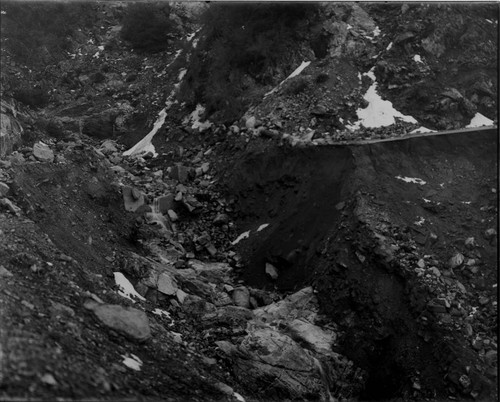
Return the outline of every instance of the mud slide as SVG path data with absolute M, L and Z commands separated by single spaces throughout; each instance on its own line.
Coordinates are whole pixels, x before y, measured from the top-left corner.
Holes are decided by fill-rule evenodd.
M 397 140 L 323 147 L 291 148 L 277 147 L 248 155 L 237 163 L 228 182 L 229 191 L 237 196 L 239 228 L 249 234 L 237 244 L 245 262 L 244 279 L 251 285 L 290 291 L 314 284 L 324 313 L 342 329 L 337 349 L 369 373 L 362 400 L 384 400 L 396 397 L 439 397 L 490 398 L 495 395 L 496 363 L 484 358 L 489 348 L 474 346 L 474 336 L 492 341 L 496 357 L 497 259 L 496 239 L 485 235 L 489 228 L 497 228 L 498 132 L 496 128 L 417 136 Z M 266 264 L 271 264 L 279 275 L 273 279 L 266 272 Z M 455 267 L 449 260 L 459 253 L 463 261 Z M 442 300 L 443 306 L 436 307 L 435 300 Z

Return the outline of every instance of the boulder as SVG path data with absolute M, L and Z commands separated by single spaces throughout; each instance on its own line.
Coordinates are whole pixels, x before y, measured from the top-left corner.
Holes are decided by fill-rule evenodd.
M 86 303 L 87 308 L 91 309 L 98 319 L 106 326 L 124 335 L 133 340 L 143 342 L 151 337 L 151 332 L 148 319 L 145 312 L 131 307 L 124 307 L 119 305 L 101 304 L 94 302 Z
M 175 198 L 174 194 L 170 193 L 167 194 L 156 198 L 154 201 L 153 205 L 157 206 L 158 212 L 165 214 L 170 210 L 174 210 Z
M 312 396 L 319 397 L 324 388 L 322 383 L 318 361 L 289 337 L 269 327 L 256 329 L 250 332 L 238 347 L 226 341 L 220 341 L 216 342 L 220 349 L 232 358 L 234 372 L 243 385 L 251 389 L 260 383 L 265 383 L 277 393 L 285 394 L 292 399 L 300 399 Z
M 133 212 L 137 210 L 141 206 L 145 203 L 144 195 L 137 190 L 129 186 L 124 186 L 122 189 L 125 210 Z
M 233 302 L 236 306 L 247 308 L 251 307 L 250 306 L 250 294 L 249 289 L 243 286 L 237 288 L 233 290 L 232 294 L 232 298 Z
M 307 344 L 312 349 L 318 352 L 330 351 L 333 344 L 336 338 L 336 334 L 331 331 L 326 330 L 303 319 L 295 319 L 288 325 L 288 329 L 293 339 L 301 344 Z
M 54 158 L 54 154 L 53 152 L 49 147 L 49 146 L 41 142 L 39 142 L 33 145 L 33 154 L 37 160 L 44 162 L 53 162 Z
M 188 181 L 189 175 L 188 169 L 184 166 L 180 165 L 175 165 L 172 169 L 170 173 L 170 177 L 175 180 L 179 181 L 181 183 L 185 183 Z
M 2 182 L 0 182 L 0 198 L 5 197 L 9 191 L 10 189 L 8 185 Z
M 318 313 L 318 301 L 316 296 L 313 291 L 312 287 L 307 287 L 277 302 L 260 308 L 253 311 L 256 317 L 267 322 L 283 320 L 291 320 L 301 318 L 313 323 Z
M 269 263 L 266 263 L 265 267 L 265 271 L 268 276 L 273 280 L 275 280 L 278 278 L 279 274 L 277 268 L 273 265 Z

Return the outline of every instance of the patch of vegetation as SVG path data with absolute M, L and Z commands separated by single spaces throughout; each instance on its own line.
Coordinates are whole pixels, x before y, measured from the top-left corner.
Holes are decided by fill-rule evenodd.
M 170 19 L 171 8 L 169 4 L 164 2 L 156 2 L 152 3 L 137 3 L 129 4 L 122 23 L 121 37 L 130 43 L 134 49 L 146 52 L 158 52 L 167 49 L 169 44 L 168 40 L 173 38 L 177 30 L 177 27 L 174 21 Z
M 2 44 L 9 52 L 15 61 L 30 66 L 44 65 L 58 62 L 72 48 L 72 36 L 77 28 L 92 25 L 95 21 L 97 9 L 94 3 L 48 2 L 29 2 L 7 1 L 2 3 L 2 12 L 3 10 L 1 29 Z
M 302 76 L 298 76 L 291 79 L 290 79 L 284 84 L 283 93 L 287 95 L 296 95 L 305 91 L 309 84 L 309 81 L 307 77 Z
M 278 74 L 291 69 L 296 58 L 298 44 L 304 38 L 308 21 L 317 14 L 317 4 L 303 3 L 273 3 L 221 4 L 214 3 L 209 6 L 201 17 L 203 28 L 200 41 L 191 58 L 188 71 L 181 87 L 181 96 L 186 103 L 193 106 L 200 102 L 204 104 L 209 115 L 217 112 L 219 120 L 229 122 L 239 118 L 242 112 L 248 105 L 248 100 L 242 95 L 255 84 L 265 85 L 274 84 Z

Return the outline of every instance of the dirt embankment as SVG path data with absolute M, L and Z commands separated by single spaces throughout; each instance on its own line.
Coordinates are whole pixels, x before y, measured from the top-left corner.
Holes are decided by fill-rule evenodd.
M 249 283 L 290 290 L 312 283 L 317 291 L 322 309 L 339 326 L 342 334 L 335 348 L 369 373 L 362 398 L 366 400 L 382 400 L 395 397 L 420 398 L 424 397 L 489 398 L 496 396 L 497 264 L 496 236 L 492 229 L 497 230 L 497 130 L 493 129 L 343 147 L 313 147 L 297 149 L 276 148 L 264 153 L 255 152 L 238 162 L 228 186 L 238 195 L 240 228 L 249 231 L 249 237 L 240 241 L 239 246 L 248 264 L 243 276 Z M 278 279 L 272 280 L 266 272 L 266 263 L 272 264 L 278 270 Z

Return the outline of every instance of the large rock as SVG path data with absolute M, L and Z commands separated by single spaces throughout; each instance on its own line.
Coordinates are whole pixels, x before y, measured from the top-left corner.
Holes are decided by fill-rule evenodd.
M 144 205 L 145 201 L 144 196 L 141 192 L 134 188 L 125 185 L 122 189 L 124 204 L 126 210 L 132 212 L 137 210 L 140 206 Z
M 299 399 L 314 396 L 318 398 L 324 388 L 321 378 L 319 362 L 288 336 L 284 335 L 269 327 L 258 329 L 248 334 L 240 345 L 236 346 L 226 341 L 218 341 L 217 346 L 233 359 L 235 374 L 244 385 L 250 388 L 255 388 L 255 384 L 265 383 L 277 393 L 284 394 L 293 399 Z
M 288 326 L 292 338 L 298 342 L 306 345 L 318 352 L 329 352 L 336 338 L 336 334 L 331 331 L 325 330 L 320 327 L 302 319 L 294 319 Z
M 318 309 L 318 301 L 312 287 L 307 287 L 278 302 L 254 310 L 255 316 L 262 320 L 267 322 L 285 320 L 290 321 L 294 319 L 303 318 L 309 322 L 313 322 L 317 316 Z
M 243 286 L 237 288 L 233 290 L 232 297 L 233 301 L 235 305 L 240 307 L 249 308 L 250 306 L 250 294 L 249 289 Z
M 184 166 L 180 165 L 177 165 L 172 168 L 170 175 L 171 178 L 180 182 L 181 183 L 185 183 L 187 182 L 189 177 L 188 173 L 188 169 Z
M 37 160 L 44 162 L 52 162 L 54 159 L 54 154 L 52 150 L 51 150 L 49 146 L 41 142 L 39 142 L 33 145 L 33 154 Z
M 141 342 L 145 341 L 151 337 L 151 332 L 149 322 L 145 312 L 131 307 L 123 307 L 119 305 L 102 304 L 94 303 L 90 303 L 85 306 L 91 309 L 99 320 L 108 327 L 124 335 L 133 340 L 136 340 Z

